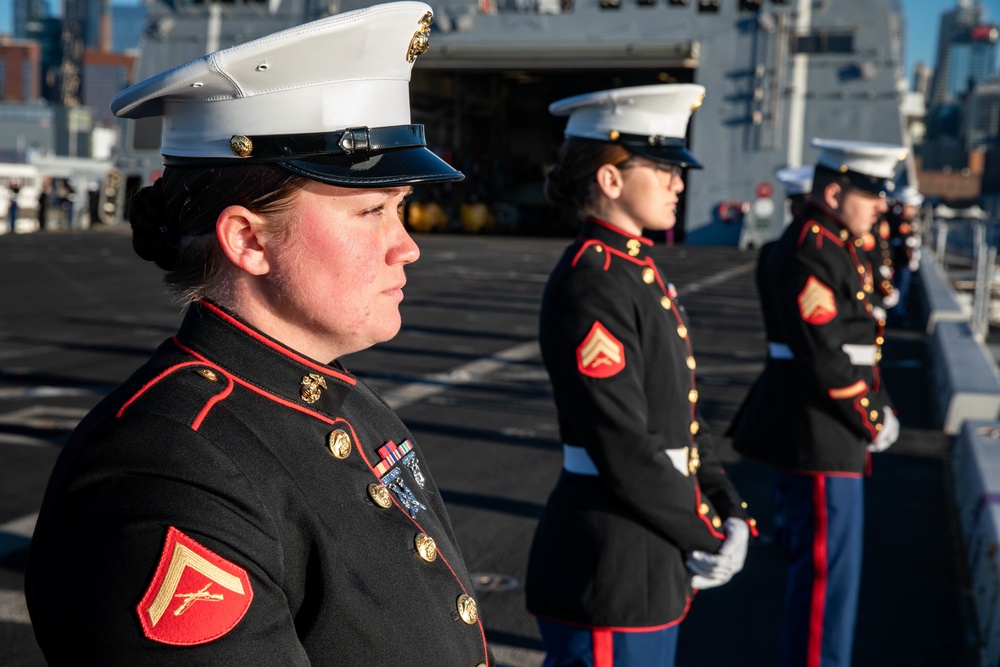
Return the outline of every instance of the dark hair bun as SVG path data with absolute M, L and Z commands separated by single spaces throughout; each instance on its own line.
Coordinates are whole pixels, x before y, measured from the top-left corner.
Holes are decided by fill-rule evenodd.
M 571 204 L 573 203 L 576 186 L 567 171 L 560 165 L 554 165 L 548 169 L 544 186 L 544 195 L 551 202 L 558 205 Z
M 171 221 L 163 214 L 168 205 L 164 198 L 163 177 L 151 186 L 143 188 L 130 197 L 126 204 L 125 214 L 132 228 L 132 244 L 135 251 L 142 259 L 153 262 L 162 269 L 169 271 L 176 268 L 177 256 L 176 231 L 172 229 Z

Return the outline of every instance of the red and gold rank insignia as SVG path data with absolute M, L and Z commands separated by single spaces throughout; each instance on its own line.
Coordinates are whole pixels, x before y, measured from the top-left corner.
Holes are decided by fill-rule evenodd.
M 821 325 L 830 322 L 837 314 L 835 299 L 832 290 L 821 282 L 814 276 L 810 276 L 797 298 L 799 309 L 803 320 L 811 324 Z
M 625 367 L 625 356 L 623 344 L 608 331 L 599 321 L 595 321 L 589 333 L 577 349 L 577 360 L 578 368 L 583 375 L 595 378 L 606 378 L 615 375 Z
M 152 581 L 137 609 L 145 636 L 152 640 L 170 645 L 196 645 L 211 641 L 230 631 L 242 618 L 249 608 L 253 593 L 247 573 L 244 569 L 219 556 L 171 526 L 168 531 L 161 557 Z

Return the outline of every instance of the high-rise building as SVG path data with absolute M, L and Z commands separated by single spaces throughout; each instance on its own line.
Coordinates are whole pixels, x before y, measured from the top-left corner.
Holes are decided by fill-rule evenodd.
M 32 38 L 31 32 L 38 30 L 38 25 L 48 16 L 44 0 L 14 0 L 12 9 L 13 27 L 13 36 L 19 39 Z
M 1000 80 L 995 79 L 977 85 L 969 94 L 965 104 L 963 123 L 963 132 L 966 150 L 971 151 L 982 148 L 992 148 L 996 147 L 997 138 L 1000 134 Z
M 933 108 L 939 105 L 958 101 L 976 85 L 988 79 L 994 73 L 997 41 L 999 33 L 996 26 L 984 24 L 984 10 L 977 0 L 958 0 L 958 6 L 942 15 L 940 23 L 935 68 L 928 106 Z

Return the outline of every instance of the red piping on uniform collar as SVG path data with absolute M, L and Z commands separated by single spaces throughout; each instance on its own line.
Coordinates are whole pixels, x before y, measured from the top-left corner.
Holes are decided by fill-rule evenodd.
M 653 246 L 653 241 L 647 238 L 633 235 L 614 225 L 590 216 L 586 216 L 583 221 L 596 224 L 631 239 L 636 240 L 645 245 L 649 246 Z
M 208 309 L 231 325 L 265 345 L 285 356 L 301 364 L 327 375 L 331 375 L 352 386 L 356 385 L 357 380 L 345 374 L 338 372 L 329 366 L 318 364 L 265 336 L 238 320 L 210 302 L 202 301 L 198 304 Z

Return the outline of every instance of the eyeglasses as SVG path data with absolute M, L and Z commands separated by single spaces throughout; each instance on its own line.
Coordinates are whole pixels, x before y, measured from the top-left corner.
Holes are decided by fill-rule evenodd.
M 650 168 L 663 173 L 669 174 L 671 180 L 678 178 L 682 175 L 683 169 L 680 165 L 674 164 L 668 164 L 656 162 L 633 162 L 626 160 L 625 162 L 615 165 L 620 169 L 626 169 L 636 167 L 643 167 Z

